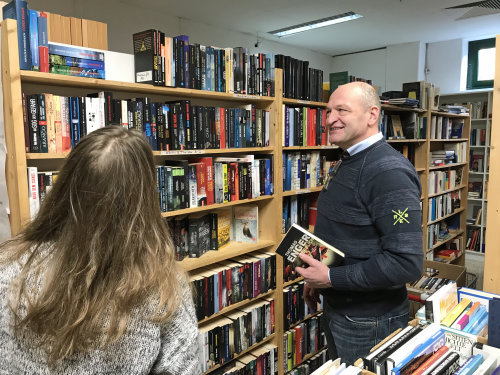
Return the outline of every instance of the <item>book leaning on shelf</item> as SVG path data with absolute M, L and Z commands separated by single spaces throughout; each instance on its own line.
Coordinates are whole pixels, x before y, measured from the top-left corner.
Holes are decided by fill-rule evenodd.
M 313 234 L 296 224 L 292 224 L 292 225 L 284 237 L 275 252 L 284 257 L 287 262 L 296 266 L 303 266 L 303 263 L 298 255 L 302 253 L 309 255 L 320 261 L 329 267 L 338 266 L 342 264 L 344 260 L 345 254 L 333 246 L 320 239 Z

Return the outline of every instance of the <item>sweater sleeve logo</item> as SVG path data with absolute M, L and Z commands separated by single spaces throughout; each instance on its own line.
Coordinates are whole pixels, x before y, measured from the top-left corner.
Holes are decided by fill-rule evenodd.
M 410 223 L 407 219 L 408 217 L 408 212 L 407 214 L 408 206 L 404 211 L 398 210 L 397 211 L 393 210 L 391 211 L 394 213 L 393 218 L 395 221 L 393 224 L 393 226 L 397 224 Z

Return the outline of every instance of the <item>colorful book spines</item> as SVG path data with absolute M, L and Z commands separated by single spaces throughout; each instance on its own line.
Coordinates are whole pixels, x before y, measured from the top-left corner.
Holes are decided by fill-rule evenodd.
M 471 303 L 471 300 L 467 298 L 463 298 L 453 309 L 441 322 L 441 324 L 449 328 L 462 313 Z

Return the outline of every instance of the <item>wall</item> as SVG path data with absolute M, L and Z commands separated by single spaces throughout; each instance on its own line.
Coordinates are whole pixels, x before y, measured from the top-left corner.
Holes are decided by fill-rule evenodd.
M 249 48 L 250 53 L 258 52 L 272 52 L 276 54 L 282 54 L 289 55 L 302 60 L 306 60 L 310 62 L 309 66 L 324 71 L 325 77 L 329 75 L 331 64 L 331 56 L 262 39 L 258 48 L 253 47 L 257 40 L 255 36 L 206 24 L 194 22 L 186 19 L 181 19 L 163 12 L 142 6 L 139 0 L 136 5 L 124 4 L 117 0 L 68 0 L 64 1 L 56 0 L 30 0 L 29 4 L 31 9 L 43 10 L 60 14 L 66 16 L 91 19 L 107 23 L 108 27 L 108 46 L 110 50 L 132 54 L 132 34 L 146 29 L 155 28 L 162 30 L 166 35 L 173 36 L 184 34 L 188 35 L 191 42 L 222 47 L 234 47 L 241 46 Z
M 402 83 L 423 80 L 423 65 L 424 60 L 422 52 L 423 45 L 419 42 L 408 43 L 388 46 L 382 49 L 334 57 L 330 70 L 333 72 L 348 70 L 351 75 L 373 80 L 373 84 L 380 87 L 381 92 L 392 90 L 401 90 Z
M 456 93 L 460 91 L 460 82 L 462 58 L 462 39 L 457 39 L 446 41 L 433 43 L 429 43 L 427 47 L 427 61 L 428 73 L 426 77 L 426 81 L 433 83 L 435 86 L 440 88 L 440 93 L 443 94 Z

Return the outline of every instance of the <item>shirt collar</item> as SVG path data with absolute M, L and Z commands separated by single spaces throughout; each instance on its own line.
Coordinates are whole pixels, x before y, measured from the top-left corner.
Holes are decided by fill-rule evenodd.
M 376 134 L 371 136 L 356 144 L 350 147 L 346 150 L 349 154 L 351 156 L 364 150 L 373 144 L 377 142 L 382 139 L 383 139 L 383 134 L 380 132 Z

